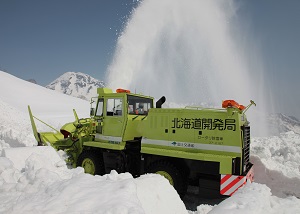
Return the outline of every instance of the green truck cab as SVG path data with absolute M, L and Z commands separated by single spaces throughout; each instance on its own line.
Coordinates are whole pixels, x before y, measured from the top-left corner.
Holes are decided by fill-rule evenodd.
M 157 173 L 167 178 L 181 196 L 185 195 L 188 185 L 199 186 L 199 193 L 209 192 L 209 194 L 214 191 L 222 195 L 231 195 L 248 181 L 253 181 L 253 166 L 250 160 L 250 127 L 245 113 L 251 105 L 256 104 L 252 101 L 246 108 L 232 100 L 223 101 L 221 109 L 196 107 L 174 108 L 161 108 L 166 99 L 163 97 L 156 102 L 154 108 L 154 97 L 131 93 L 129 90 L 119 89 L 114 93 L 110 88 L 98 88 L 98 97 L 91 99 L 91 118 L 79 119 L 74 110 L 75 121 L 64 125 L 60 131 L 39 133 L 36 128 L 33 115 L 29 106 L 29 112 L 34 135 L 40 145 L 50 145 L 59 150 L 64 150 L 69 156 L 68 160 L 74 167 L 79 166 L 83 167 L 86 173 L 103 175 L 115 169 L 118 173 L 129 172 L 135 177 L 148 173 Z

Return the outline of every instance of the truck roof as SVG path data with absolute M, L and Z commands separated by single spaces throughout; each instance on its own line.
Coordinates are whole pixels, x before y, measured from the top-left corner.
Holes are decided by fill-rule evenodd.
M 117 89 L 116 92 L 113 92 L 113 90 L 109 88 L 97 88 L 97 92 L 99 96 L 101 96 L 111 94 L 126 94 L 139 97 L 154 99 L 153 97 L 140 94 L 131 93 L 131 91 L 130 90 L 122 89 Z

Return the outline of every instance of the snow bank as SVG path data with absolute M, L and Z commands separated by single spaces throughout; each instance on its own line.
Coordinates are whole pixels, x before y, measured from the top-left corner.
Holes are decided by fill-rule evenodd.
M 286 132 L 288 133 L 283 133 L 278 136 L 269 137 L 261 138 L 255 138 L 252 140 L 251 151 L 252 155 L 251 160 L 254 164 L 255 176 L 255 181 L 260 183 L 265 184 L 272 189 L 272 193 L 277 196 L 282 197 L 293 195 L 300 198 L 300 135 L 296 134 L 293 132 Z
M 268 166 L 269 169 L 274 170 L 280 171 L 284 175 L 291 178 L 294 177 L 300 177 L 300 135 L 296 134 L 292 131 L 290 132 L 283 133 L 279 136 L 256 138 L 252 139 L 251 146 L 251 153 L 259 157 L 263 164 Z
M 8 158 L 13 163 L 15 168 L 20 171 L 23 171 L 25 167 L 25 163 L 24 161 L 28 159 L 31 155 L 35 154 L 39 155 L 43 155 L 48 161 L 47 163 L 54 165 L 62 161 L 60 157 L 56 151 L 52 147 L 48 146 L 37 146 L 35 147 L 30 147 L 10 148 L 4 149 L 2 152 L 2 156 Z
M 182 214 L 187 213 L 184 203 L 181 200 L 179 196 L 174 188 L 170 188 L 170 182 L 163 177 L 159 175 L 153 174 L 146 174 L 134 180 L 137 185 L 137 195 L 141 203 L 145 213 L 172 213 L 177 214 L 175 213 Z
M 25 165 L 21 172 L 14 165 L 22 166 L 21 159 L 16 158 L 12 161 L 5 157 L 0 157 L 0 213 L 107 213 L 111 214 L 142 213 L 179 213 L 187 213 L 184 205 L 177 193 L 165 178 L 159 175 L 144 175 L 139 178 L 135 179 L 128 173 L 119 174 L 114 171 L 107 175 L 101 176 L 94 176 L 83 173 L 83 168 L 68 169 L 65 163 L 60 158 L 58 154 L 54 154 L 50 150 L 56 151 L 52 147 L 47 147 L 38 153 L 36 148 L 24 148 L 19 149 L 14 153 L 22 156 L 21 152 L 29 153 L 30 149 L 33 151 L 26 160 Z M 4 151 L 11 158 L 10 154 L 12 148 Z M 49 154 L 55 155 L 49 159 Z
M 234 195 L 228 198 L 219 204 L 214 206 L 206 205 L 202 205 L 198 206 L 196 212 L 188 212 L 191 214 L 228 214 L 241 214 L 239 213 L 248 214 L 281 214 L 296 213 L 300 213 L 300 200 L 294 196 L 282 198 L 275 196 L 271 193 L 271 189 L 265 185 L 254 182 L 250 184 L 246 184 L 243 188 L 239 189 Z
M 220 214 L 218 213 L 227 214 L 241 214 L 239 213 L 248 214 L 257 214 L 261 213 L 262 214 L 295 213 L 299 213 L 300 209 L 300 200 L 293 196 L 282 199 L 272 195 L 270 189 L 266 185 L 255 183 L 251 183 L 253 184 L 248 184 L 243 188 L 238 191 L 231 197 L 222 202 L 217 206 L 214 207 L 208 214 Z
M 1 108 L 0 117 L 0 153 L 3 148 L 15 147 L 24 146 L 32 146 L 36 144 L 35 140 L 33 135 L 28 113 L 21 112 L 21 111 L 9 104 L 3 101 L 1 95 L 0 102 L 0 110 Z

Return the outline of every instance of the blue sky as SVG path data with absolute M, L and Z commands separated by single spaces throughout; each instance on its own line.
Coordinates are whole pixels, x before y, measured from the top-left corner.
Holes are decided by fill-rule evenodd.
M 300 119 L 300 98 L 299 94 L 300 90 L 300 40 L 300 12 L 300 1 L 296 0 L 255 0 L 251 1 L 239 0 L 237 2 L 241 3 L 239 14 L 241 16 L 242 22 L 249 24 L 249 36 L 254 37 L 256 42 L 258 43 L 260 56 L 262 59 L 266 81 L 270 84 L 269 88 L 272 92 L 273 96 L 273 105 L 275 105 L 275 111 L 287 114 L 288 115 L 295 116 Z
M 0 70 L 4 70 L 22 79 L 34 79 L 41 85 L 46 85 L 64 73 L 69 71 L 84 72 L 98 79 L 104 80 L 106 69 L 112 59 L 118 35 L 122 32 L 122 28 L 133 7 L 137 5 L 137 0 L 53 0 L 49 1 L 33 0 L 0 0 Z M 247 32 L 247 39 L 252 39 L 257 42 L 260 55 L 255 57 L 263 58 L 263 68 L 266 74 L 266 79 L 271 83 L 270 89 L 274 94 L 275 105 L 279 106 L 278 111 L 300 117 L 298 107 L 300 103 L 299 94 L 300 88 L 299 84 L 300 76 L 300 41 L 300 0 L 236 0 L 238 7 L 237 13 L 240 18 L 240 23 Z
M 34 78 L 40 85 L 46 85 L 67 71 L 74 71 L 87 73 L 96 78 L 103 79 L 106 68 L 112 57 L 118 35 L 121 31 L 123 25 L 126 19 L 136 2 L 132 1 L 91 0 L 87 1 L 79 0 L 53 0 L 49 1 L 31 0 L 0 0 L 0 69 L 5 70 L 14 75 L 23 79 L 27 79 Z

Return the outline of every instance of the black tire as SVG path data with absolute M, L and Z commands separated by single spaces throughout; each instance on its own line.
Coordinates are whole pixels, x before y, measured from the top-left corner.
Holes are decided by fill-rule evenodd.
M 150 164 L 147 170 L 148 173 L 154 173 L 159 174 L 165 177 L 175 189 L 177 191 L 181 198 L 183 198 L 187 191 L 187 181 L 186 176 L 182 174 L 178 166 L 168 161 L 164 160 L 160 160 Z
M 103 175 L 105 174 L 105 170 L 104 166 L 103 157 L 101 152 L 91 151 L 92 150 L 88 150 L 81 153 L 77 161 L 77 166 L 83 167 L 85 172 L 93 175 Z

